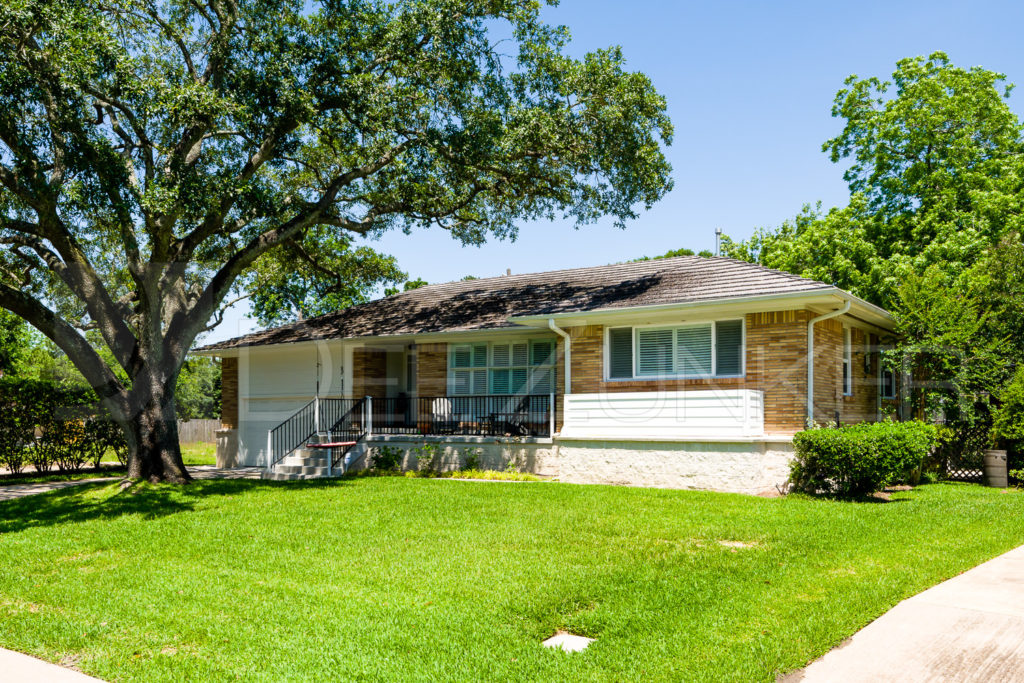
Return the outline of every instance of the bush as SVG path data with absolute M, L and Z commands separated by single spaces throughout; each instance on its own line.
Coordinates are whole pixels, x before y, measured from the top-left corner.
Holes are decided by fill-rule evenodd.
M 418 471 L 426 473 L 434 472 L 437 459 L 441 454 L 442 449 L 440 445 L 436 443 L 424 443 L 414 450 L 418 463 Z
M 22 393 L 20 385 L 5 381 L 0 383 L 0 465 L 17 474 L 21 472 L 29 455 L 28 450 L 34 439 L 35 417 L 22 397 Z
M 78 470 L 87 460 L 97 464 L 107 449 L 112 449 L 124 465 L 127 454 L 127 445 L 122 432 L 104 411 L 95 407 L 96 396 L 91 390 L 60 387 L 51 382 L 0 377 L 0 463 L 15 473 L 22 471 L 26 462 L 30 463 L 40 472 L 47 472 L 55 465 L 62 471 Z
M 469 448 L 464 451 L 465 455 L 464 464 L 461 469 L 466 470 L 479 470 L 482 452 L 482 449 L 478 448 Z
M 835 428 L 820 428 L 807 430 L 794 435 L 796 456 L 791 466 L 790 481 L 796 489 L 809 493 L 851 497 L 867 495 L 895 483 L 909 480 L 913 473 L 921 468 L 924 459 L 936 445 L 936 428 L 932 425 L 914 421 L 901 423 L 895 422 L 867 423 Z
M 37 441 L 36 450 L 41 458 L 45 458 L 47 469 L 55 463 L 60 472 L 79 470 L 86 460 L 86 456 L 83 447 L 85 436 L 84 427 L 82 421 L 73 419 L 55 419 L 49 421 L 42 427 L 43 433 Z
M 400 471 L 402 463 L 402 451 L 399 447 L 385 446 L 374 447 L 371 458 L 372 468 L 379 471 Z

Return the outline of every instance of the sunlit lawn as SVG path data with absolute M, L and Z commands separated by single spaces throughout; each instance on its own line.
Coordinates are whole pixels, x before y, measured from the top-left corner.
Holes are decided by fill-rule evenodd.
M 903 598 L 1024 542 L 1024 495 L 969 485 L 932 485 L 896 495 L 890 503 L 860 503 L 549 483 L 479 483 L 394 477 L 305 482 L 218 481 L 197 483 L 183 490 L 141 484 L 135 493 L 100 484 L 0 504 L 0 645 L 55 661 L 68 660 L 90 674 L 117 680 L 594 680 L 770 680 L 817 657 Z M 598 639 L 582 654 L 547 651 L 538 643 L 561 628 Z

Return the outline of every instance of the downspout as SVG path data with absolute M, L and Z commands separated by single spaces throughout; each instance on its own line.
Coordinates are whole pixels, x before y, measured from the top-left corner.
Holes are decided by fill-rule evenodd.
M 812 422 L 814 417 L 814 343 L 815 339 L 814 330 L 814 325 L 819 322 L 840 316 L 846 313 L 851 309 L 851 299 L 846 299 L 843 307 L 834 311 L 814 317 L 808 322 L 807 341 L 807 413 L 806 418 L 808 423 Z
M 557 326 L 553 318 L 548 318 L 548 325 L 549 328 L 564 339 L 564 394 L 571 394 L 571 338 L 569 334 Z

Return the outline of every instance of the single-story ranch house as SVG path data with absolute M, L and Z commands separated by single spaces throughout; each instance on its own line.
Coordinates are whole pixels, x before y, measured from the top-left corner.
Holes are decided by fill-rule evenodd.
M 812 419 L 818 422 L 874 421 L 898 409 L 896 376 L 882 366 L 878 350 L 893 340 L 893 319 L 886 311 L 830 285 L 732 259 L 683 257 L 430 285 L 322 316 L 203 347 L 196 352 L 222 358 L 223 423 L 218 446 L 219 461 L 242 466 L 263 466 L 279 478 L 331 474 L 348 464 L 362 467 L 377 447 L 401 448 L 407 467 L 416 467 L 414 449 L 435 441 L 445 467 L 456 467 L 472 454 L 482 466 L 503 469 L 511 458 L 518 467 L 566 481 L 699 488 L 752 493 L 772 492 L 787 479 L 793 436 Z M 338 444 L 330 448 L 307 449 L 310 442 Z

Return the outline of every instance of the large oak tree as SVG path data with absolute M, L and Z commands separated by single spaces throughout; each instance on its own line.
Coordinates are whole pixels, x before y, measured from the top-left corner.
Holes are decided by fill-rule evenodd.
M 27 320 L 66 352 L 125 430 L 131 446 L 130 476 L 187 482 L 178 444 L 174 406 L 175 379 L 196 336 L 209 328 L 263 256 L 290 245 L 315 252 L 338 242 L 338 236 L 370 236 L 391 229 L 438 228 L 467 243 L 514 236 L 520 221 L 567 216 L 582 224 L 610 215 L 620 224 L 660 198 L 670 188 L 670 169 L 661 151 L 672 135 L 664 101 L 644 75 L 626 72 L 619 49 L 602 50 L 577 59 L 566 56 L 567 30 L 542 23 L 539 2 L 524 0 L 321 0 L 5 0 L 0 12 L 0 306 Z M 128 380 L 123 382 L 83 335 L 83 329 L 96 330 Z

